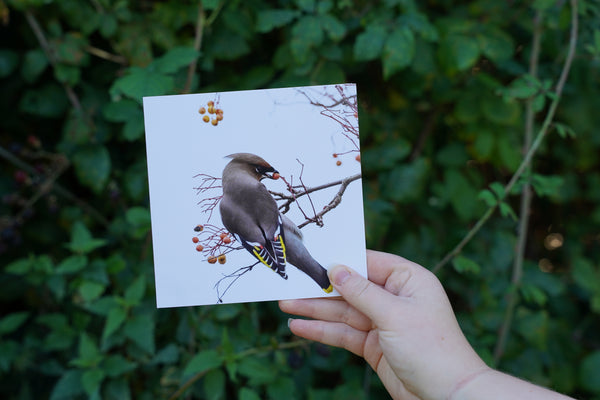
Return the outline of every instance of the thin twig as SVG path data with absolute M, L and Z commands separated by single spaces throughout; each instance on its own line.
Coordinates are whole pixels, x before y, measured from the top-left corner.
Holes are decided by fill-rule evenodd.
M 515 308 L 518 302 L 518 288 L 520 288 L 523 271 L 523 265 L 529 222 L 531 201 L 532 197 L 530 178 L 527 178 L 522 189 L 519 221 L 518 238 L 516 252 L 513 263 L 511 282 L 513 289 L 507 295 L 507 304 L 503 321 L 499 330 L 498 338 L 493 354 L 494 360 L 494 364 L 497 365 L 504 352 L 512 323 Z M 540 47 L 542 32 L 542 11 L 537 11 L 534 20 L 534 25 L 532 41 L 532 47 L 529 65 L 529 75 L 537 80 L 537 74 L 539 61 Z M 533 106 L 534 97 L 530 97 L 526 103 L 525 135 L 524 139 L 523 152 L 525 154 L 529 151 L 533 137 L 535 114 Z M 525 171 L 528 172 L 531 170 L 531 164 Z M 525 176 L 531 176 L 527 172 Z
M 577 0 L 571 0 L 572 16 L 572 20 L 568 52 L 565 61 L 563 68 L 555 89 L 553 99 L 542 125 L 533 143 L 516 171 L 504 189 L 502 196 L 496 204 L 490 207 L 467 234 L 432 270 L 435 274 L 453 258 L 462 251 L 464 247 L 475 235 L 487 221 L 491 216 L 500 202 L 504 199 L 527 168 L 549 130 L 557 107 L 560 101 L 562 92 L 568 76 L 575 53 L 577 41 L 578 22 L 577 9 Z
M 198 12 L 194 42 L 194 50 L 199 51 L 202 45 L 203 33 L 206 19 L 202 1 L 198 1 Z M 196 70 L 197 64 L 197 58 L 195 58 L 188 67 L 186 82 L 183 90 L 183 94 L 190 93 L 192 83 L 194 75 Z
M 109 226 L 109 221 L 97 210 L 83 200 L 79 198 L 59 184 L 53 181 L 48 190 L 53 192 L 73 202 L 81 208 L 98 222 L 102 224 L 105 228 Z M 0 156 L 12 164 L 25 171 L 33 175 L 39 175 L 38 171 L 30 165 L 12 154 L 1 146 L 0 147 Z
M 346 189 L 350 183 L 360 177 L 359 173 L 358 176 L 352 176 L 347 178 L 343 180 L 338 191 L 334 197 L 329 204 L 324 207 L 323 210 L 316 214 L 312 220 L 307 220 L 300 224 L 297 228 L 302 228 L 307 225 L 313 222 L 318 223 L 317 221 L 320 221 L 324 215 L 336 207 L 341 203 L 342 197 Z
M 29 12 L 25 12 L 25 16 L 41 47 L 52 66 L 55 67 L 57 62 L 54 52 L 47 40 L 36 18 Z M 82 113 L 82 107 L 78 97 L 75 93 L 73 89 L 69 84 L 62 82 L 63 87 L 70 101 L 74 108 L 78 113 Z

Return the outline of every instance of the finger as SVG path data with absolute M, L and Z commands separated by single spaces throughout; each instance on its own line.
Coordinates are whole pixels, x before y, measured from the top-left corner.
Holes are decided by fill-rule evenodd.
M 385 326 L 389 315 L 389 311 L 392 306 L 398 302 L 398 297 L 387 291 L 374 283 L 369 281 L 354 270 L 346 266 L 338 265 L 328 270 L 329 277 L 334 287 L 343 297 L 348 303 L 371 319 L 378 327 Z
M 289 324 L 290 329 L 295 335 L 325 344 L 346 349 L 361 357 L 364 356 L 363 352 L 364 344 L 367 338 L 368 332 L 355 329 L 343 323 L 329 322 L 316 320 L 290 319 Z
M 320 320 L 344 323 L 356 329 L 365 331 L 371 329 L 373 325 L 370 319 L 362 313 L 342 299 L 301 299 L 297 300 L 283 300 L 279 302 L 280 309 L 284 312 Z
M 426 285 L 431 284 L 438 279 L 429 271 L 418 264 L 396 255 L 371 250 L 367 250 L 367 254 L 368 274 L 369 280 L 383 287 L 388 291 L 398 296 L 409 297 L 413 296 L 420 282 L 426 282 Z

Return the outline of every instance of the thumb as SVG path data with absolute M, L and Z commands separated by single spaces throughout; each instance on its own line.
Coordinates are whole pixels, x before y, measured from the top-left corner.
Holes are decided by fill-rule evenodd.
M 390 307 L 397 297 L 365 278 L 356 271 L 344 265 L 336 265 L 327 272 L 334 287 L 342 296 L 347 302 L 367 316 L 377 325 L 379 326 L 387 320 L 389 316 Z

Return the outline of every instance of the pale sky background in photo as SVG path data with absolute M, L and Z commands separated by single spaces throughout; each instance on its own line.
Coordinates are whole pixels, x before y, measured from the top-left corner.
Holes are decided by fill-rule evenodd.
M 313 87 L 149 97 L 144 98 L 144 109 L 149 176 L 155 270 L 158 307 L 166 307 L 215 304 L 218 298 L 214 285 L 224 275 L 254 263 L 255 259 L 244 249 L 228 253 L 226 264 L 208 264 L 205 253 L 198 253 L 192 240 L 195 225 L 207 223 L 208 213 L 202 213 L 197 203 L 203 198 L 222 195 L 221 189 L 213 189 L 197 196 L 194 188 L 202 182 L 193 176 L 201 173 L 219 177 L 229 160 L 224 156 L 239 152 L 253 153 L 265 159 L 287 179 L 298 185 L 301 167 L 297 159 L 305 165 L 302 180 L 307 187 L 313 187 L 360 173 L 360 163 L 354 159 L 356 152 L 333 159 L 332 154 L 351 150 L 354 146 L 343 136 L 340 124 L 321 114 L 322 108 L 309 104 L 308 100 L 299 90 L 309 93 L 313 99 L 328 105 L 334 101 L 326 97 L 318 97 L 319 93 L 329 93 L 341 98 L 334 86 Z M 320 229 L 314 223 L 302 228 L 305 246 L 317 261 L 326 268 L 339 263 L 349 265 L 366 276 L 366 259 L 361 179 L 349 184 L 340 205 L 324 216 L 324 226 Z M 222 299 L 227 303 L 327 296 L 313 280 L 290 264 L 286 268 L 288 279 L 284 279 L 260 263 L 235 282 Z M 224 112 L 224 119 L 216 126 L 203 122 L 198 109 L 210 100 L 215 101 Z M 336 186 L 311 195 L 317 213 L 332 200 L 340 186 Z M 263 183 L 270 189 L 279 192 L 287 192 L 284 181 L 264 179 Z M 298 225 L 305 219 L 295 205 L 286 215 Z M 217 205 L 209 222 L 222 228 Z M 307 213 L 312 210 L 304 195 L 300 202 Z M 346 85 L 346 94 L 356 94 L 355 85 Z M 224 280 L 221 291 L 229 284 Z M 342 166 L 335 165 L 338 159 L 342 161 Z

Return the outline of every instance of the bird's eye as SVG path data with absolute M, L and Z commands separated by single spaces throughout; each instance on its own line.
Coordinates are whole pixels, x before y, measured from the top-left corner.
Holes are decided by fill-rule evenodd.
M 261 168 L 262 167 L 256 166 L 258 167 L 255 167 L 256 172 L 259 174 L 263 174 L 263 172 Z

